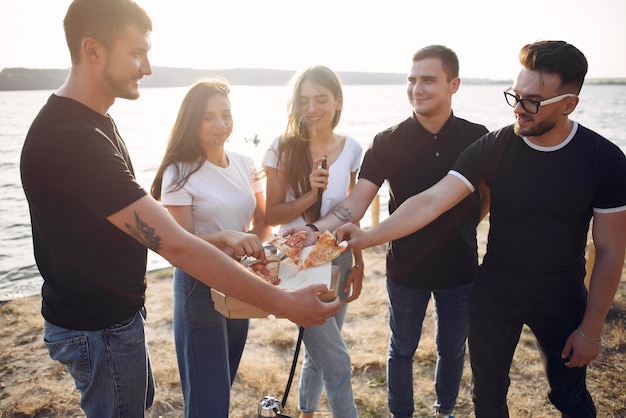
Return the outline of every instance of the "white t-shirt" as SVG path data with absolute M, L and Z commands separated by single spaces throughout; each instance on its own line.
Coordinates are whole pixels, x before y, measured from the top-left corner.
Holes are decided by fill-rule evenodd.
M 169 186 L 172 182 L 174 171 L 173 165 L 168 166 L 163 175 L 161 203 L 165 206 L 192 206 L 195 230 L 197 234 L 215 232 L 225 230 L 248 231 L 256 205 L 255 193 L 263 191 L 263 183 L 258 179 L 257 171 L 252 158 L 232 152 L 227 151 L 229 164 L 225 169 L 206 161 L 199 170 L 192 174 L 182 188 L 173 192 Z M 185 169 L 189 169 L 190 165 L 181 163 Z
M 329 168 L 329 181 L 327 189 L 323 192 L 321 209 L 320 213 L 323 218 L 335 205 L 345 199 L 347 195 L 350 182 L 350 174 L 359 170 L 363 154 L 363 150 L 359 143 L 352 137 L 347 136 L 343 148 L 335 162 L 332 163 Z M 263 165 L 269 167 L 276 168 L 277 164 L 277 157 L 279 138 L 276 138 L 266 152 L 263 161 Z M 281 227 L 281 229 L 292 226 L 299 226 L 307 224 L 302 216 L 299 216 Z M 285 202 L 295 201 L 295 198 L 292 190 L 288 190 Z

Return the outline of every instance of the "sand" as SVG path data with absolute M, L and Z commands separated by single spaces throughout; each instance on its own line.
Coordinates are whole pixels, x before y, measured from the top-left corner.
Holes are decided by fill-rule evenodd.
M 22 417 L 83 416 L 78 404 L 79 396 L 66 369 L 49 358 L 42 340 L 41 300 L 39 295 L 3 303 L 0 307 L 0 417 Z M 384 250 L 383 246 L 365 250 L 366 277 L 362 296 L 350 306 L 343 334 L 351 353 L 353 368 L 353 386 L 361 417 L 386 416 L 385 367 L 389 331 L 387 323 Z M 285 319 L 252 319 L 249 339 L 231 395 L 231 417 L 255 417 L 258 402 L 266 393 L 282 398 L 297 336 L 296 326 Z M 157 383 L 157 393 L 154 406 L 149 410 L 147 417 L 182 416 L 182 404 L 173 341 L 171 314 L 171 268 L 149 273 L 147 297 L 147 332 Z M 513 417 L 532 417 L 557 416 L 546 397 L 546 386 L 538 357 L 531 337 L 525 332 L 516 353 L 516 362 L 511 372 L 513 383 L 510 390 L 509 402 Z M 595 376 L 625 376 L 620 359 L 626 349 L 626 334 L 623 329 L 625 286 L 621 286 L 611 320 L 616 330 L 611 331 L 612 341 L 605 342 L 605 355 L 600 359 L 597 374 L 590 367 L 591 385 L 600 395 L 599 416 L 624 417 L 626 413 L 624 391 L 616 388 L 619 384 L 602 385 Z M 423 337 L 415 357 L 416 416 L 429 416 L 434 394 L 432 375 L 434 360 L 432 305 L 424 326 Z M 471 401 L 471 374 L 466 363 L 456 417 L 473 417 Z M 288 413 L 297 417 L 296 407 L 298 371 L 289 396 Z M 488 223 L 483 221 L 479 229 L 479 242 L 481 257 L 484 252 Z M 327 404 L 323 401 L 317 416 L 331 417 Z

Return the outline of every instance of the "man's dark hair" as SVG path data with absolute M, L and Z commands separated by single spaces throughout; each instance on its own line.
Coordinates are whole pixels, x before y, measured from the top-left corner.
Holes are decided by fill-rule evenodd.
M 446 73 L 448 82 L 459 76 L 459 63 L 458 58 L 455 52 L 449 48 L 441 45 L 432 45 L 419 49 L 413 56 L 412 61 L 415 62 L 430 58 L 436 58 L 440 60 L 444 71 Z
M 527 69 L 535 71 L 554 74 L 558 74 L 561 79 L 561 86 L 567 89 L 571 89 L 573 93 L 579 94 L 583 84 L 588 68 L 588 63 L 583 53 L 574 46 L 563 41 L 540 41 L 534 43 L 525 45 L 520 51 L 519 58 L 521 64 Z
M 119 35 L 128 25 L 132 25 L 142 33 L 152 32 L 152 22 L 146 12 L 132 0 L 74 0 L 69 7 L 64 20 L 64 27 L 66 39 L 72 61 L 75 65 L 79 63 L 81 43 L 85 37 L 92 37 L 102 43 L 106 48 L 110 48 Z

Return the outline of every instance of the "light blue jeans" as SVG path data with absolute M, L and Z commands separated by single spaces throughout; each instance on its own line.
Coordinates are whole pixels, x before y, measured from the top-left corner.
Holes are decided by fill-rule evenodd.
M 436 320 L 436 335 L 437 357 L 435 372 L 435 387 L 437 398 L 433 408 L 442 413 L 451 413 L 455 407 L 464 365 L 466 342 L 469 324 L 468 303 L 472 287 L 472 283 L 458 287 L 431 291 L 411 288 L 387 281 L 391 332 L 387 370 L 389 408 L 394 417 L 411 417 L 414 411 L 413 392 L 413 359 L 420 340 L 423 322 L 428 304 L 432 294 L 434 301 Z
M 52 359 L 66 365 L 75 382 L 77 388 L 81 394 L 80 404 L 87 417 L 144 417 L 144 411 L 152 405 L 154 394 L 154 382 L 148 348 L 144 332 L 145 318 L 145 307 L 128 319 L 105 329 L 94 331 L 82 331 L 63 328 L 44 321 L 44 340 Z
M 174 299 L 173 324 L 175 343 L 184 402 L 185 417 L 228 417 L 230 390 L 245 346 L 249 324 L 249 319 L 228 319 L 214 309 L 210 288 L 176 267 L 173 280 Z
M 351 366 L 349 354 L 341 335 L 341 329 L 343 325 L 348 305 L 343 302 L 340 310 L 322 325 L 306 328 L 303 333 L 304 351 L 304 357 L 299 387 L 299 407 L 302 412 L 311 413 L 316 411 L 320 401 L 322 391 L 325 387 L 327 399 L 334 417 L 349 418 L 358 417 L 351 384 Z M 333 265 L 339 265 L 340 285 L 338 292 L 340 299 L 344 300 L 347 296 L 343 289 L 348 275 L 352 266 L 352 254 L 350 250 L 333 261 Z

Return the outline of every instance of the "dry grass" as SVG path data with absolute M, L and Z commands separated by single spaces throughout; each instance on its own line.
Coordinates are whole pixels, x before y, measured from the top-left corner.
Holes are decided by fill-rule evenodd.
M 40 300 L 36 297 L 4 303 L 0 308 L 0 417 L 70 417 L 83 415 L 78 406 L 79 397 L 72 380 L 63 367 L 50 360 L 42 341 L 42 321 L 39 313 Z M 362 296 L 350 306 L 344 330 L 345 339 L 349 347 L 354 368 L 353 385 L 360 416 L 364 418 L 388 416 L 386 396 L 385 376 L 388 336 L 386 297 L 384 282 L 384 257 L 382 248 L 372 248 L 365 252 L 367 275 Z M 238 376 L 232 390 L 232 418 L 254 417 L 259 399 L 268 394 L 282 398 L 288 376 L 297 335 L 296 326 L 284 319 L 252 319 L 250 334 Z M 182 417 L 182 397 L 179 386 L 171 326 L 171 271 L 164 270 L 150 274 L 148 290 L 148 335 L 157 384 L 157 395 L 148 417 Z M 600 355 L 589 368 L 588 383 L 597 405 L 599 418 L 626 417 L 626 394 L 624 356 L 626 349 L 626 283 L 623 279 L 608 317 L 603 337 L 604 345 Z M 546 395 L 547 386 L 532 335 L 525 329 L 511 371 L 512 384 L 509 393 L 509 405 L 512 418 L 557 417 L 557 411 L 550 405 Z M 432 311 L 424 325 L 423 337 L 415 357 L 414 374 L 416 410 L 414 417 L 428 417 L 432 415 L 431 405 L 434 400 L 433 369 L 435 360 Z M 467 361 L 456 412 L 456 417 L 473 417 L 469 366 Z M 298 367 L 285 412 L 297 417 L 297 391 Z M 318 417 L 331 417 L 327 404 L 323 398 Z

